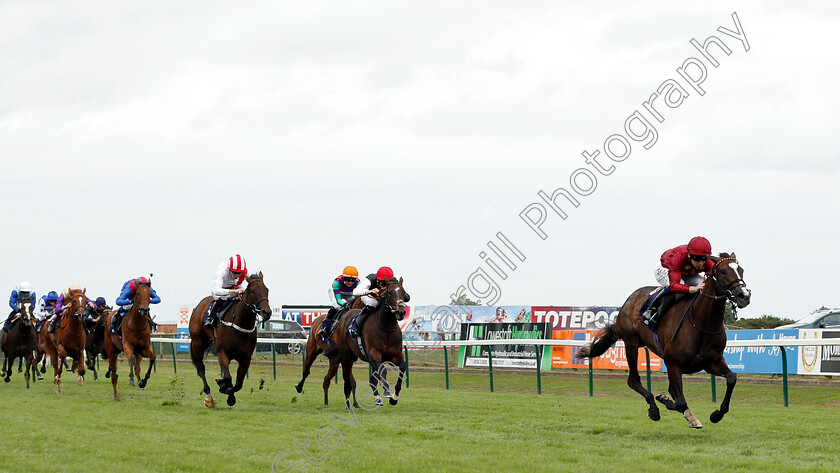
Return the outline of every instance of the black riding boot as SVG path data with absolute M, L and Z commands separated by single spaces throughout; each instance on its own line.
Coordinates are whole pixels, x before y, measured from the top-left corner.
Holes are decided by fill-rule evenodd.
M 218 324 L 218 320 L 217 316 L 219 309 L 224 302 L 220 299 L 211 301 L 211 306 L 207 317 L 204 323 L 204 327 L 214 327 Z
M 332 326 L 335 320 L 338 310 L 332 306 L 329 310 L 324 320 L 321 324 L 317 335 L 321 338 L 325 338 L 327 333 Z
M 62 315 L 58 315 L 54 316 L 49 325 L 48 330 L 49 333 L 54 333 L 56 329 L 60 322 L 61 316 Z
M 356 318 L 350 325 L 348 328 L 348 330 L 353 337 L 358 337 L 361 329 L 361 327 L 364 321 L 370 313 L 372 313 L 375 308 L 371 306 L 365 305 L 359 314 Z
M 644 323 L 649 326 L 657 326 L 663 314 L 668 310 L 675 300 L 676 295 L 666 289 L 666 292 L 659 297 L 652 303 L 650 308 L 644 313 L 643 318 Z

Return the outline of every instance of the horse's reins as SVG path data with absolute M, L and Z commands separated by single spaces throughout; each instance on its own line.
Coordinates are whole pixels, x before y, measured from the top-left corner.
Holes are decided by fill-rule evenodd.
M 385 297 L 390 291 L 386 285 L 386 290 L 382 293 L 380 297 L 382 297 L 384 306 L 390 311 L 390 313 L 396 317 L 396 310 L 391 306 L 387 297 Z M 381 324 L 381 320 L 377 317 L 377 326 L 382 330 L 386 332 L 395 332 L 397 327 L 390 329 L 384 328 Z M 403 301 L 399 299 L 398 303 Z
M 715 265 L 709 277 L 715 283 L 715 287 L 723 290 L 724 294 L 717 296 L 705 294 L 705 287 L 699 292 L 703 296 L 715 300 L 725 299 L 732 304 L 733 312 L 735 314 L 736 307 L 734 300 L 734 296 L 730 290 L 747 285 L 739 275 L 736 280 L 725 286 L 719 282 L 715 274 L 722 262 L 731 261 L 738 263 L 736 258 L 729 257 L 720 259 Z M 693 304 L 697 299 L 696 295 L 689 305 L 686 311 L 693 327 L 702 333 L 710 335 L 716 335 L 725 332 L 725 325 L 720 331 L 711 331 L 705 330 L 697 326 L 693 317 Z M 680 323 L 672 336 L 671 340 L 672 342 L 682 322 L 682 318 Z

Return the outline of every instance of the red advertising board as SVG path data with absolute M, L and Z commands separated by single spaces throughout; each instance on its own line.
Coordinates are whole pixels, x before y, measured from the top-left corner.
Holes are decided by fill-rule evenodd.
M 552 368 L 588 368 L 588 359 L 578 359 L 574 356 L 581 347 L 561 346 L 554 346 L 552 350 Z M 593 369 L 628 370 L 628 365 L 625 348 L 613 346 L 601 356 L 593 359 Z M 553 338 L 559 340 L 584 340 L 589 341 L 597 335 L 598 331 L 584 331 L 554 330 Z M 651 352 L 650 357 L 651 370 L 662 371 L 662 359 Z M 640 348 L 637 366 L 639 370 L 646 370 L 647 366 L 644 348 Z

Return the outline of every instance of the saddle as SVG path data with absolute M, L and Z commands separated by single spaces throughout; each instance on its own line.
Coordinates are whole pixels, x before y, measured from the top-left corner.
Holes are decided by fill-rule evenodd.
M 204 314 L 202 322 L 206 324 L 215 304 L 223 304 L 216 312 L 217 318 L 220 322 L 224 316 L 236 300 L 237 299 L 228 299 L 226 300 L 220 299 L 214 301 L 210 304 L 208 304 L 208 307 Z
M 349 303 L 339 309 L 335 317 L 332 321 L 332 324 L 328 327 L 323 337 L 319 341 L 319 343 L 326 343 L 330 339 L 336 328 L 340 324 L 343 317 L 349 312 L 351 303 L 350 305 Z

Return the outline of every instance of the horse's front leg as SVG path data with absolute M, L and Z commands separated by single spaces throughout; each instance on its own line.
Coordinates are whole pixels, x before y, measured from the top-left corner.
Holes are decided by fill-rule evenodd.
M 737 375 L 729 369 L 723 356 L 720 356 L 705 370 L 711 374 L 724 377 L 726 380 L 726 390 L 723 401 L 720 406 L 719 410 L 713 411 L 710 416 L 710 421 L 717 424 L 729 410 L 729 405 L 732 393 L 737 382 Z
M 135 358 L 134 371 L 135 379 L 137 380 L 138 386 L 141 381 L 141 366 L 143 357 L 139 352 L 135 352 Z
M 638 354 L 639 346 L 632 344 L 628 344 L 625 340 L 626 354 L 629 369 L 627 383 L 629 387 L 644 397 L 649 406 L 648 413 L 649 418 L 654 421 L 660 420 L 660 412 L 656 403 L 656 399 L 653 394 L 644 387 L 640 379 L 638 368 Z
M 135 382 L 134 378 L 135 374 L 135 369 L 136 361 L 133 350 L 133 346 L 124 343 L 123 347 L 123 351 L 129 363 L 129 377 L 128 386 L 135 386 Z
M 231 389 L 228 395 L 227 402 L 228 405 L 231 406 L 235 405 L 236 401 L 235 397 L 235 393 L 241 390 L 244 380 L 249 368 L 250 362 L 250 358 L 243 359 L 245 360 L 240 360 L 239 365 L 237 371 L 236 383 Z
M 147 369 L 146 373 L 143 379 L 138 381 L 138 385 L 140 389 L 145 389 L 147 383 L 153 368 L 156 360 L 156 356 L 153 351 L 149 344 L 142 353 L 143 356 L 147 357 L 149 361 L 149 365 Z M 139 379 L 139 373 L 138 376 Z
M 407 364 L 401 353 L 396 359 L 399 372 L 398 378 L 395 387 L 394 394 L 390 396 L 389 403 L 392 405 L 396 405 L 398 402 L 403 380 L 405 376 L 407 368 Z M 444 349 L 449 349 L 445 347 Z
M 62 345 L 58 345 L 55 352 L 51 353 L 51 363 L 53 364 L 54 372 L 54 382 L 57 386 L 57 393 L 62 395 L 61 386 L 61 376 L 66 356 L 66 351 Z
M 661 394 L 657 396 L 657 400 L 664 404 L 669 410 L 674 410 L 682 413 L 685 418 L 689 423 L 689 427 L 694 428 L 702 428 L 702 425 L 692 412 L 688 407 L 683 393 L 682 370 L 677 366 L 672 366 L 668 365 L 669 391 L 671 398 Z
M 10 382 L 11 368 L 13 365 L 13 361 L 6 355 L 4 355 L 4 359 L 2 372 L 0 372 L 0 377 L 2 377 L 6 383 Z
M 222 374 L 222 378 L 215 379 L 219 387 L 220 393 L 225 394 L 231 394 L 233 389 L 232 378 L 229 368 L 230 358 L 225 350 L 218 350 L 218 359 Z

